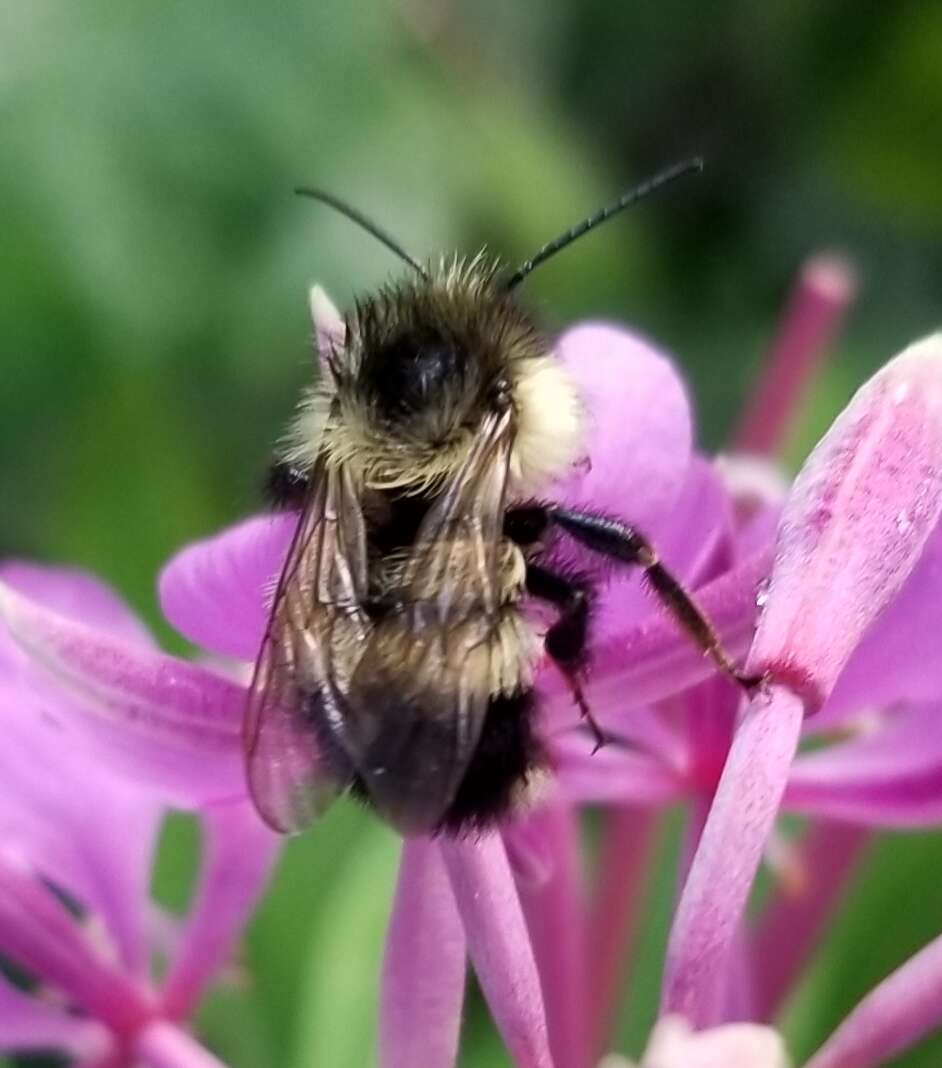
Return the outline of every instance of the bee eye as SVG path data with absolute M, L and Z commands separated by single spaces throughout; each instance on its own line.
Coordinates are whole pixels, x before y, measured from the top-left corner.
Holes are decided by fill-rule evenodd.
M 492 402 L 497 409 L 501 411 L 505 410 L 511 403 L 512 389 L 510 381 L 504 377 L 500 377 L 493 385 L 491 393 L 491 398 Z
M 447 385 L 463 379 L 467 363 L 465 353 L 455 341 L 430 331 L 403 334 L 370 353 L 362 368 L 363 381 L 381 415 L 393 422 L 404 419 L 438 404 Z

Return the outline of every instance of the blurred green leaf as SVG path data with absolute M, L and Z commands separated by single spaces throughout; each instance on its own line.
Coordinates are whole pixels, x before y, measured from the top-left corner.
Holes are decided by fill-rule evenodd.
M 289 1063 L 297 1068 L 320 1064 L 343 1068 L 361 1068 L 375 1061 L 379 983 L 383 937 L 388 919 L 400 848 L 398 837 L 374 820 L 359 835 L 343 877 L 335 882 L 324 901 L 307 946 L 307 966 L 301 983 L 295 1020 L 296 1043 Z
M 354 862 L 362 837 L 370 832 L 371 817 L 359 807 L 349 803 L 338 803 L 305 835 L 287 840 L 271 884 L 249 929 L 246 962 L 253 996 L 258 1000 L 268 1027 L 269 1040 L 277 1051 L 277 1063 L 286 1063 L 295 1049 L 302 989 L 308 981 L 308 974 L 316 965 L 316 939 L 326 905 L 339 885 L 345 884 L 350 866 Z

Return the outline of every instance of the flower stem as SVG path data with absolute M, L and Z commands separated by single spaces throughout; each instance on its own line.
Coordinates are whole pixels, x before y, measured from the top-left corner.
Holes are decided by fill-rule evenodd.
M 886 1064 L 942 1023 L 942 937 L 938 937 L 871 991 L 858 1005 L 810 1060 L 805 1068 L 874 1068 Z
M 382 968 L 378 1061 L 381 1068 L 443 1068 L 456 1064 L 465 984 L 466 950 L 464 931 L 438 844 L 424 837 L 405 840 Z
M 655 838 L 657 819 L 654 810 L 633 806 L 624 806 L 613 810 L 606 818 L 599 854 L 597 886 L 589 917 L 589 1026 L 593 1052 L 600 1054 L 607 1048 L 620 990 L 627 981 L 628 965 L 637 929 L 638 910 L 641 903 Z
M 679 1013 L 697 1027 L 709 1026 L 722 1011 L 725 992 L 724 976 L 755 873 L 776 816 L 798 740 L 805 709 L 801 699 L 785 687 L 773 686 L 769 694 L 762 694 L 752 702 L 737 731 L 676 912 L 668 945 L 661 1013 Z
M 261 894 L 270 872 L 278 841 L 247 804 L 210 806 L 203 815 L 206 837 L 199 888 L 177 955 L 172 964 L 163 992 L 163 1012 L 169 1018 L 182 1019 L 189 1017 L 204 987 L 224 965 L 241 930 Z
M 735 447 L 741 451 L 764 455 L 773 455 L 779 452 L 793 424 L 796 411 L 812 378 L 827 352 L 855 295 L 857 286 L 853 268 L 841 257 L 831 254 L 820 254 L 807 261 L 800 272 L 759 380 L 735 436 Z
M 156 1021 L 144 1029 L 138 1037 L 135 1044 L 136 1053 L 144 1063 L 152 1068 L 225 1068 L 224 1064 L 195 1040 L 192 1036 L 182 1029 L 164 1021 Z
M 587 955 L 586 906 L 580 867 L 578 831 L 574 809 L 559 802 L 550 802 L 530 816 L 530 821 L 540 833 L 554 862 L 547 878 L 541 884 L 518 879 L 518 891 L 526 920 L 541 981 L 554 1068 L 587 1068 L 590 1062 L 587 1029 L 588 978 Z
M 442 839 L 440 847 L 466 934 L 469 953 L 483 992 L 510 1054 L 518 1068 L 553 1068 L 553 1059 L 550 1052 L 541 985 L 530 939 L 513 876 L 501 838 L 495 834 L 485 834 L 474 840 Z

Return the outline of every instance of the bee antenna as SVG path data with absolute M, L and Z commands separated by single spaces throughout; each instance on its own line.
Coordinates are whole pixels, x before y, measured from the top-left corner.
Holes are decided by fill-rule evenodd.
M 696 156 L 668 167 L 624 193 L 614 202 L 598 211 L 545 245 L 532 257 L 524 262 L 503 285 L 504 291 L 511 291 L 517 286 L 537 267 L 601 223 L 679 178 L 691 172 L 701 173 L 704 165 L 703 158 Z
M 353 207 L 328 192 L 310 187 L 298 187 L 293 190 L 296 195 L 316 200 L 326 204 L 345 216 L 379 241 L 416 271 L 424 280 L 429 281 L 429 274 L 419 261 L 411 255 L 389 234 Z

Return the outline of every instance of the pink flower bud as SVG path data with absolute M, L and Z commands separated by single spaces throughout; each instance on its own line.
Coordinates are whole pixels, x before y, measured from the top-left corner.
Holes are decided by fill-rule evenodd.
M 863 634 L 897 592 L 916 563 L 942 509 L 942 335 L 934 335 L 907 348 L 860 389 L 811 454 L 794 484 L 782 518 L 774 566 L 750 660 L 750 671 L 764 672 L 800 694 L 809 713 L 818 709 Z

